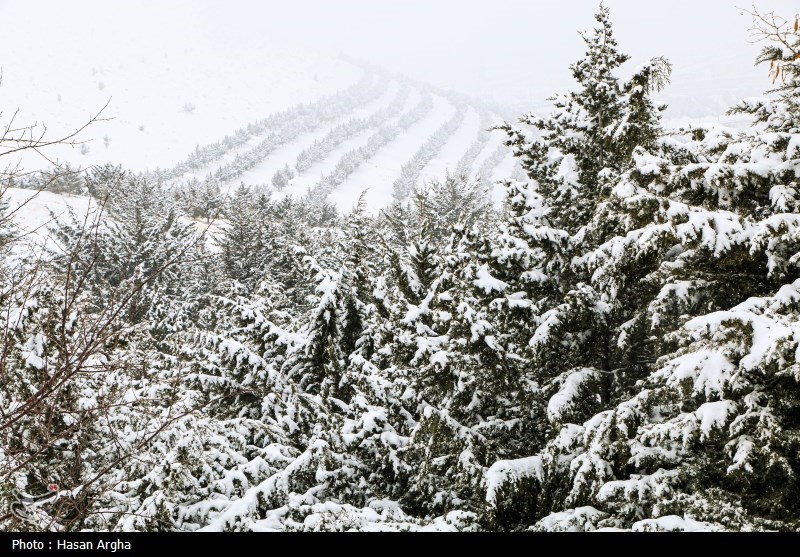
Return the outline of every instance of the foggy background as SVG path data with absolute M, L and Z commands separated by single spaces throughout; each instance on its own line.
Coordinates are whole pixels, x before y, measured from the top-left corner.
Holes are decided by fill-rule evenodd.
M 334 55 L 343 52 L 430 82 L 493 100 L 516 104 L 540 101 L 572 83 L 566 66 L 580 56 L 584 46 L 576 31 L 592 29 L 597 0 L 532 1 L 528 0 L 336 0 L 298 0 L 290 2 L 218 1 L 35 1 L 0 1 L 0 62 L 22 55 L 32 63 L 31 71 L 46 71 L 49 61 L 71 64 L 108 48 L 132 57 L 140 45 L 157 46 L 167 52 L 202 44 L 212 44 L 236 57 L 271 44 L 306 48 Z M 750 5 L 733 0 L 675 0 L 657 3 L 608 0 L 621 49 L 633 56 L 633 62 L 663 54 L 675 64 L 672 95 L 694 94 L 701 97 L 725 95 L 731 88 L 756 94 L 767 84 L 766 72 L 752 68 L 752 59 L 759 48 L 747 42 L 750 18 L 737 7 Z M 757 8 L 792 15 L 794 11 L 791 1 L 759 0 Z
M 51 131 L 70 131 L 108 102 L 104 115 L 114 119 L 92 127 L 93 152 L 77 160 L 83 165 L 112 159 L 138 169 L 173 164 L 197 145 L 212 142 L 253 120 L 301 102 L 310 102 L 357 81 L 360 69 L 337 58 L 345 54 L 435 85 L 506 105 L 505 115 L 546 108 L 546 97 L 574 86 L 567 66 L 581 56 L 585 48 L 577 31 L 593 29 L 597 0 L 532 1 L 528 0 L 301 0 L 291 1 L 132 0 L 22 1 L 0 0 L 0 66 L 3 72 L 0 101 L 3 119 L 19 107 L 22 122 L 46 122 Z M 667 125 L 710 122 L 739 125 L 723 114 L 742 97 L 757 96 L 770 86 L 766 69 L 752 66 L 760 46 L 749 41 L 750 19 L 737 0 L 676 0 L 656 3 L 607 0 L 621 50 L 633 57 L 620 74 L 654 56 L 665 56 L 674 63 L 673 83 L 657 97 L 668 104 Z M 796 11 L 787 0 L 758 0 L 757 8 L 791 17 Z M 187 104 L 198 107 L 190 115 L 180 109 Z M 100 153 L 97 141 L 111 139 Z

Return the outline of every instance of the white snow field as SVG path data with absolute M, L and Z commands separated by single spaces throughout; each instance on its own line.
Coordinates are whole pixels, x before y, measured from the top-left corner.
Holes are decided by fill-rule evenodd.
M 23 257 L 38 253 L 40 248 L 46 247 L 51 250 L 57 250 L 57 244 L 52 236 L 52 225 L 58 222 L 68 222 L 72 215 L 91 224 L 98 208 L 96 203 L 89 197 L 57 194 L 44 191 L 36 191 L 13 188 L 7 188 L 3 193 L 3 198 L 8 204 L 6 215 L 10 222 L 12 235 L 16 241 L 12 245 L 12 257 Z
M 5 80 L 0 90 L 0 103 L 5 107 L 20 107 L 19 121 L 45 123 L 49 133 L 63 135 L 81 126 L 108 102 L 97 121 L 79 135 L 80 145 L 57 147 L 50 155 L 79 169 L 112 162 L 132 171 L 165 172 L 171 181 L 215 178 L 226 192 L 240 183 L 270 185 L 274 173 L 285 166 L 296 167 L 300 153 L 328 138 L 329 144 L 322 156 L 297 173 L 291 182 L 274 196 L 302 196 L 335 168 L 342 156 L 365 145 L 374 134 L 401 121 L 428 94 L 434 106 L 397 133 L 364 160 L 327 196 L 342 211 L 353 209 L 361 192 L 368 189 L 367 208 L 375 212 L 392 201 L 392 183 L 399 177 L 402 166 L 410 160 L 431 135 L 457 113 L 457 102 L 413 84 L 391 79 L 341 60 L 282 48 L 259 60 L 261 71 L 255 72 L 246 59 L 228 61 L 223 54 L 212 49 L 199 53 L 193 48 L 177 56 L 146 54 L 135 60 L 113 63 L 102 55 L 78 72 L 71 64 L 48 61 L 45 80 L 23 70 L 24 55 L 3 68 Z M 480 130 L 479 109 L 466 105 L 462 122 L 433 153 L 418 174 L 417 184 L 453 172 Z M 222 74 L 196 72 L 188 82 L 185 73 L 172 72 L 173 66 L 190 64 L 198 56 L 218 59 Z M 18 161 L 27 170 L 46 168 L 50 161 L 32 155 Z M 497 131 L 475 159 L 475 169 L 487 148 L 499 145 L 501 133 Z M 244 74 L 249 75 L 245 89 L 224 84 Z M 348 124 L 354 131 L 330 140 L 331 133 Z
M 79 145 L 56 147 L 48 154 L 81 169 L 110 162 L 136 172 L 155 171 L 175 182 L 212 177 L 226 192 L 242 183 L 269 186 L 276 171 L 288 165 L 296 173 L 287 186 L 274 192 L 274 197 L 303 196 L 336 172 L 339 176 L 321 192 L 341 211 L 351 210 L 365 190 L 367 210 L 374 213 L 395 200 L 395 183 L 409 171 L 416 185 L 459 171 L 493 184 L 512 175 L 514 165 L 500 131 L 480 132 L 505 119 L 491 109 L 427 84 L 339 57 L 337 51 L 305 47 L 302 38 L 289 42 L 285 35 L 253 31 L 258 25 L 250 21 L 239 30 L 221 24 L 212 5 L 202 3 L 188 13 L 182 3 L 164 9 L 164 18 L 154 20 L 134 5 L 112 9 L 97 1 L 89 3 L 98 20 L 80 21 L 78 29 L 73 11 L 60 3 L 47 3 L 48 18 L 37 18 L 37 11 L 19 4 L 4 6 L 1 45 L 0 123 L 7 123 L 19 107 L 16 123 L 37 123 L 53 137 L 72 132 L 101 110 L 100 120 L 78 135 Z M 752 74 L 740 67 L 725 83 L 707 78 L 708 63 L 704 59 L 675 68 L 676 83 L 658 96 L 671 105 L 666 122 L 669 126 L 703 122 L 752 90 Z M 392 130 L 427 95 L 432 95 L 433 107 L 406 126 Z M 27 171 L 48 166 L 51 162 L 32 154 L 19 161 Z M 31 31 L 64 48 L 28 48 Z M 464 118 L 437 140 L 431 136 L 462 109 Z M 303 169 L 294 170 L 303 154 L 316 149 L 316 154 Z M 739 120 L 714 117 L 715 122 L 737 127 Z M 234 7 L 224 21 L 241 21 Z M 493 197 L 499 203 L 503 191 L 494 186 Z M 545 106 L 529 102 L 527 110 Z M 708 94 L 696 96 L 698 87 Z M 516 107 L 503 113 L 518 114 Z
M 422 119 L 403 132 L 395 139 L 385 146 L 373 157 L 358 168 L 345 182 L 328 196 L 344 212 L 354 208 L 362 192 L 367 190 L 366 205 L 368 210 L 375 210 L 387 206 L 392 200 L 392 183 L 399 176 L 401 165 L 413 156 L 422 143 L 443 123 L 454 114 L 456 108 L 443 97 L 433 96 L 433 109 Z
M 353 209 L 362 191 L 367 190 L 367 207 L 373 213 L 393 201 L 392 189 L 404 166 L 461 107 L 465 117 L 454 131 L 448 130 L 424 157 L 416 175 L 418 185 L 453 171 L 478 136 L 483 108 L 463 104 L 462 99 L 431 86 L 340 58 L 336 51 L 313 50 L 270 33 L 252 32 L 253 23 L 240 30 L 216 27 L 213 6 L 203 4 L 184 14 L 179 5 L 164 8 L 164 18 L 154 20 L 130 5 L 113 9 L 97 1 L 88 5 L 99 17 L 79 20 L 67 5 L 47 3 L 48 18 L 37 18 L 38 12 L 20 4 L 3 6 L 0 100 L 0 123 L 36 124 L 52 138 L 68 135 L 99 113 L 99 120 L 80 133 L 74 146 L 57 146 L 48 151 L 49 158 L 83 169 L 111 162 L 133 172 L 156 172 L 177 183 L 212 176 L 226 192 L 242 183 L 269 186 L 276 171 L 287 165 L 294 169 L 302 152 L 325 141 L 324 149 L 275 196 L 303 196 L 336 168 L 344 156 L 366 145 L 379 132 L 389 133 L 377 148 L 358 160 L 327 196 L 342 211 Z M 31 153 L 17 161 L 27 171 L 47 168 L 52 162 Z M 33 29 L 48 42 L 63 47 L 48 49 L 27 47 Z M 415 116 L 410 113 L 428 95 L 434 105 Z M 495 132 L 478 157 L 500 142 L 500 132 Z M 47 203 L 57 205 L 61 197 L 48 194 Z M 43 220 L 31 213 L 32 224 Z M 473 171 L 481 164 L 475 158 Z

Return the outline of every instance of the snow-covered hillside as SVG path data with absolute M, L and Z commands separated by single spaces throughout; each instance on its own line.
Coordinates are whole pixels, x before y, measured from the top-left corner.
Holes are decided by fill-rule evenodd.
M 99 111 L 101 120 L 78 135 L 79 145 L 54 147 L 47 156 L 83 168 L 112 162 L 132 171 L 166 171 L 173 182 L 216 177 L 225 192 L 242 182 L 269 186 L 277 169 L 295 166 L 299 155 L 327 137 L 325 151 L 276 195 L 305 195 L 348 154 L 363 147 L 378 132 L 385 136 L 380 146 L 358 161 L 328 195 L 341 210 L 351 210 L 362 190 L 369 189 L 369 209 L 380 209 L 392 200 L 391 189 L 403 166 L 442 124 L 455 113 L 460 100 L 422 84 L 350 62 L 335 55 L 282 40 L 271 34 L 236 35 L 233 30 L 212 28 L 207 4 L 181 17 L 170 9 L 162 22 L 147 20 L 130 7 L 120 11 L 120 20 L 107 21 L 107 9 L 97 3 L 93 8 L 103 14 L 96 24 L 82 21 L 78 37 L 58 24 L 58 13 L 67 21 L 75 21 L 70 9 L 58 4 L 49 6 L 54 17 L 37 22 L 35 12 L 22 6 L 6 6 L 4 27 L 0 99 L 5 123 L 18 107 L 17 121 L 36 122 L 52 136 L 72 132 Z M 466 106 L 464 122 L 447 132 L 417 175 L 422 181 L 453 172 L 478 133 L 478 107 Z M 69 37 L 68 48 L 44 52 L 25 47 L 25 36 L 34 25 L 49 42 Z M 391 132 L 425 95 L 432 95 L 433 107 Z M 26 170 L 47 167 L 51 161 L 30 153 L 19 161 Z M 170 27 L 180 17 L 187 27 L 178 34 Z M 202 151 L 204 164 L 185 164 Z M 138 21 L 143 32 L 133 35 L 128 29 Z M 341 136 L 329 138 L 338 127 Z M 499 117 L 482 122 L 498 123 Z
M 9 219 L 10 233 L 14 239 L 13 246 L 15 254 L 24 255 L 46 245 L 54 250 L 57 246 L 51 234 L 54 225 L 70 221 L 72 214 L 77 218 L 91 223 L 98 209 L 97 203 L 87 196 L 78 196 L 13 188 L 8 188 L 3 193 L 3 198 L 8 204 L 7 215 Z
M 594 27 L 575 41 L 585 54 L 570 66 L 574 87 L 510 116 L 507 108 L 343 53 L 304 50 L 283 28 L 306 29 L 288 11 L 239 5 L 215 12 L 204 2 L 164 4 L 164 17 L 137 34 L 113 35 L 149 21 L 154 3 L 127 2 L 110 24 L 107 3 L 86 0 L 104 15 L 74 33 L 71 3 L 56 3 L 41 31 L 65 42 L 47 61 L 25 49 L 25 31 L 38 21 L 28 8 L 9 7 L 11 49 L 6 77 L 23 75 L 0 102 L 35 107 L 5 114 L 0 132 L 0 176 L 0 531 L 75 531 L 662 531 L 800 531 L 800 16 L 751 15 L 767 47 L 758 61 L 781 89 L 753 98 L 734 69 L 699 92 L 685 85 L 667 93 L 673 64 L 659 55 L 639 64 L 625 53 L 605 2 L 594 13 Z M 103 101 L 112 92 L 109 112 L 85 131 L 103 140 L 69 146 L 56 139 L 71 128 L 81 105 Z M 33 115 L 56 123 L 47 142 L 25 133 Z M 87 167 L 80 171 L 49 164 L 53 156 Z M 678 112 L 663 112 L 670 94 Z M 14 155 L 34 153 L 16 168 Z M 117 42 L 137 57 L 124 59 Z
M 3 6 L 0 102 L 5 120 L 19 107 L 18 121 L 40 123 L 54 136 L 74 130 L 103 108 L 101 119 L 78 136 L 81 144 L 53 149 L 48 155 L 82 168 L 111 162 L 133 171 L 166 171 L 170 181 L 215 178 L 226 193 L 240 183 L 269 186 L 278 169 L 295 166 L 303 154 L 321 145 L 312 163 L 298 170 L 287 186 L 274 191 L 276 197 L 305 195 L 310 190 L 322 191 L 342 211 L 350 210 L 364 190 L 369 211 L 381 210 L 397 196 L 395 183 L 411 172 L 414 183 L 422 183 L 458 171 L 469 171 L 487 181 L 511 177 L 514 167 L 509 154 L 498 152 L 499 133 L 486 134 L 478 149 L 475 142 L 485 129 L 505 118 L 483 105 L 467 102 L 457 95 L 373 67 L 346 61 L 333 51 L 303 46 L 306 41 L 276 32 L 276 22 L 269 21 L 270 32 L 257 33 L 239 4 L 223 15 L 213 5 L 201 3 L 188 12 L 180 2 L 163 9 L 163 18 L 155 21 L 132 5 L 113 11 L 101 2 L 85 4 L 98 18 L 79 21 L 68 5 L 48 3 L 49 18 L 39 20 L 36 11 L 20 4 Z M 719 115 L 733 102 L 753 92 L 753 72 L 725 53 L 711 61 L 705 56 L 675 69 L 676 84 L 656 96 L 671 105 L 665 121 L 670 125 L 686 125 L 710 120 L 739 127 L 746 122 Z M 393 132 L 390 128 L 407 116 L 423 96 L 432 94 L 433 106 Z M 32 29 L 49 43 L 66 44 L 65 48 L 44 50 L 25 46 Z M 726 82 L 708 82 L 710 65 L 728 64 L 732 69 Z M 50 162 L 34 154 L 21 159 L 26 170 L 47 166 Z M 462 109 L 463 117 L 447 130 L 444 123 Z M 547 105 L 535 101 L 524 108 L 536 110 Z M 235 20 L 241 29 L 218 25 Z M 188 164 L 199 153 L 203 164 Z M 341 173 L 330 186 L 330 173 Z M 442 138 L 430 137 L 442 127 Z M 427 145 L 431 152 L 418 152 Z
M 170 65 L 162 60 L 155 64 L 142 59 L 115 66 L 99 66 L 94 75 L 103 90 L 90 90 L 90 79 L 55 79 L 62 91 L 43 86 L 29 103 L 39 109 L 22 115 L 56 123 L 55 130 L 68 130 L 70 117 L 80 124 L 78 104 L 103 103 L 104 98 L 111 98 L 102 116 L 114 119 L 95 123 L 80 136 L 88 142 L 55 150 L 61 161 L 81 168 L 110 162 L 135 171 L 166 172 L 170 181 L 213 178 L 227 191 L 241 182 L 268 186 L 276 172 L 288 165 L 295 175 L 286 188 L 276 188 L 276 196 L 305 195 L 345 157 L 365 146 L 373 135 L 384 135 L 380 145 L 359 161 L 328 195 L 343 212 L 351 209 L 362 191 L 368 189 L 369 209 L 381 209 L 392 200 L 392 183 L 400 177 L 401 167 L 460 109 L 464 117 L 442 133 L 417 174 L 420 182 L 454 172 L 481 129 L 476 106 L 457 107 L 458 101 L 397 79 L 393 79 L 340 60 L 278 52 L 265 74 L 282 76 L 280 80 L 259 80 L 240 97 L 216 90 L 221 75 L 198 76 L 199 88 L 170 80 Z M 307 168 L 294 170 L 302 153 L 325 140 L 327 149 Z M 26 78 L 2 92 L 11 99 L 16 91 L 36 89 Z M 49 162 L 32 156 L 21 161 L 29 170 Z M 496 140 L 472 155 L 475 160 L 488 158 Z M 175 91 L 195 91 L 192 99 L 181 105 Z M 421 98 L 431 96 L 432 106 L 413 113 Z M 173 93 L 153 93 L 148 84 L 157 82 Z M 499 124 L 500 116 L 482 123 Z M 149 97 L 158 94 L 158 103 Z

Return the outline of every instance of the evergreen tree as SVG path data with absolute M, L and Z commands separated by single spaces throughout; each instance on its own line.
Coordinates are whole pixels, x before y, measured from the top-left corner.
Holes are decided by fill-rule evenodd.
M 486 177 L 508 151 L 504 144 L 485 159 L 474 180 L 465 171 L 489 139 L 481 132 L 459 163 L 459 173 L 410 189 L 423 165 L 461 123 L 466 109 L 462 98 L 441 91 L 460 108 L 404 166 L 399 197 L 380 215 L 369 215 L 363 194 L 355 210 L 340 216 L 326 197 L 362 163 L 432 109 L 431 93 L 401 117 L 409 88 L 402 84 L 394 101 L 366 119 L 349 118 L 298 156 L 296 168 L 307 167 L 357 132 L 381 126 L 363 146 L 351 151 L 303 198 L 270 199 L 268 187 L 242 185 L 223 201 L 218 184 L 250 168 L 284 143 L 385 93 L 388 79 L 368 79 L 354 88 L 264 119 L 202 149 L 172 171 L 138 175 L 108 164 L 71 177 L 59 187 L 89 197 L 90 213 L 57 222 L 45 250 L 30 251 L 11 236 L 4 188 L 59 179 L 56 170 L 19 182 L 0 175 L 0 454 L 0 528 L 11 530 L 479 530 L 798 530 L 800 526 L 800 362 L 800 206 L 796 173 L 800 137 L 800 22 L 754 13 L 757 35 L 770 42 L 759 57 L 776 87 L 768 98 L 743 100 L 730 112 L 752 116 L 753 126 L 737 131 L 710 125 L 664 130 L 653 96 L 669 79 L 670 63 L 655 57 L 622 79 L 616 75 L 628 57 L 618 49 L 607 8 L 601 5 L 594 31 L 583 36 L 587 54 L 571 67 L 577 90 L 554 98 L 550 116 L 524 115 L 521 126 L 502 125 L 518 162 L 500 212 L 491 207 Z M 168 184 L 164 179 L 204 167 L 259 135 L 261 142 L 218 168 L 214 179 Z M 286 165 L 274 177 L 287 185 L 295 172 Z M 191 219 L 225 216 L 204 228 Z
M 268 197 L 255 195 L 247 186 L 242 185 L 238 187 L 229 201 L 226 211 L 228 215 L 227 222 L 222 235 L 218 242 L 222 251 L 221 256 L 223 266 L 228 277 L 251 287 L 261 279 L 266 277 L 268 261 L 271 255 L 267 250 L 266 244 L 270 234 L 268 209 L 269 203 Z
M 779 528 L 796 529 L 795 497 L 797 464 L 792 454 L 795 420 L 793 357 L 781 352 L 792 329 L 777 325 L 784 319 L 793 320 L 793 289 L 797 274 L 787 254 L 797 252 L 793 215 L 783 214 L 793 174 L 786 174 L 783 164 L 795 155 L 776 139 L 791 110 L 784 87 L 769 109 L 785 116 L 733 136 L 699 128 L 666 140 L 647 151 L 639 145 L 633 152 L 633 168 L 620 177 L 597 216 L 622 227 L 578 261 L 587 264 L 607 316 L 623 315 L 629 318 L 612 329 L 611 371 L 596 365 L 569 375 L 548 403 L 548 416 L 560 429 L 537 456 L 494 464 L 485 478 L 492 519 L 498 521 L 524 520 L 540 529 L 592 529 L 609 526 L 648 530 Z M 585 400 L 595 391 L 602 406 L 591 413 Z M 741 104 L 736 110 L 753 109 L 757 115 L 767 102 Z M 523 513 L 513 511 L 521 496 L 527 501 Z M 613 371 L 610 381 L 598 374 Z M 610 399 L 603 393 L 611 385 Z
M 531 113 L 519 120 L 537 129 L 541 137 L 529 142 L 523 130 L 507 125 L 500 127 L 509 133 L 508 145 L 513 146 L 530 178 L 538 182 L 537 192 L 546 198 L 551 224 L 573 234 L 588 222 L 598 202 L 608 194 L 608 186 L 630 165 L 634 147 L 651 148 L 659 134 L 659 111 L 664 107 L 655 107 L 648 95 L 666 84 L 672 68 L 664 58 L 656 58 L 640 67 L 628 81 L 622 83 L 614 72 L 630 57 L 618 50 L 611 23 L 609 9 L 602 5 L 595 17 L 599 25 L 592 34 L 582 34 L 587 49 L 584 57 L 570 66 L 573 77 L 579 85 L 579 90 L 553 97 L 554 112 L 544 118 Z

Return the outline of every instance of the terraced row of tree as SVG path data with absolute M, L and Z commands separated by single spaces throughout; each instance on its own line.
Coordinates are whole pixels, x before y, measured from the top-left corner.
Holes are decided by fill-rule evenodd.
M 413 125 L 429 115 L 433 108 L 432 94 L 441 97 L 456 108 L 456 113 L 430 136 L 402 167 L 394 186 L 396 196 L 407 196 L 416 183 L 425 166 L 431 161 L 464 123 L 467 111 L 472 107 L 480 114 L 480 126 L 477 137 L 458 162 L 456 170 L 460 174 L 469 169 L 488 143 L 493 118 L 490 111 L 461 95 L 365 66 L 364 77 L 352 86 L 311 103 L 301 104 L 251 123 L 219 141 L 196 149 L 184 160 L 168 171 L 156 171 L 158 178 L 173 182 L 175 190 L 223 190 L 266 161 L 278 150 L 293 142 L 303 143 L 304 136 L 338 120 L 321 138 L 312 140 L 300 149 L 293 163 L 278 162 L 263 176 L 247 181 L 260 188 L 284 189 L 291 184 L 291 180 L 332 155 L 337 147 L 365 132 L 374 130 L 362 145 L 343 154 L 332 170 L 305 192 L 315 199 L 323 199 L 342 184 L 360 166 L 390 144 Z M 364 116 L 354 114 L 385 96 L 393 80 L 400 87 L 389 103 Z M 421 101 L 406 113 L 402 113 L 410 95 L 415 89 L 421 96 Z M 207 170 L 202 186 L 194 176 L 187 181 L 181 179 L 187 172 L 196 174 Z M 485 160 L 489 172 L 502 158 L 499 153 Z M 194 197 L 187 193 L 182 198 Z
M 176 178 L 188 172 L 197 172 L 212 165 L 234 151 L 243 147 L 251 140 L 271 132 L 260 144 L 248 152 L 255 152 L 260 147 L 263 152 L 262 144 L 270 144 L 279 138 L 287 140 L 347 114 L 379 98 L 388 91 L 389 80 L 383 77 L 366 74 L 360 81 L 341 91 L 323 97 L 313 103 L 300 104 L 251 123 L 219 141 L 202 147 L 198 146 L 186 159 L 167 172 L 167 177 Z
M 406 113 L 394 124 L 385 126 L 372 135 L 363 146 L 352 150 L 343 155 L 331 173 L 324 177 L 308 191 L 309 198 L 317 200 L 325 199 L 329 193 L 340 185 L 362 164 L 373 156 L 383 147 L 389 143 L 410 127 L 424 118 L 433 108 L 433 100 L 431 94 L 424 94 L 416 106 Z
M 326 136 L 301 151 L 296 160 L 295 167 L 298 173 L 306 172 L 314 163 L 321 161 L 326 157 L 338 146 L 345 141 L 364 131 L 375 128 L 379 128 L 391 119 L 399 115 L 404 107 L 410 94 L 410 87 L 402 85 L 391 104 L 378 110 L 366 118 L 355 117 L 331 129 Z
M 490 128 L 494 123 L 489 113 L 485 111 L 480 111 L 480 123 L 476 138 L 458 162 L 456 168 L 457 175 L 469 175 L 476 159 L 485 148 L 491 137 Z
M 467 109 L 467 105 L 460 105 L 453 116 L 438 128 L 415 153 L 410 160 L 401 167 L 400 175 L 393 185 L 393 194 L 396 199 L 403 199 L 411 193 L 423 169 L 441 150 L 450 137 L 460 128 L 464 121 Z

